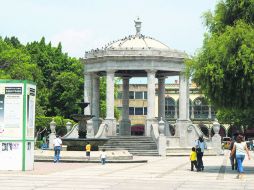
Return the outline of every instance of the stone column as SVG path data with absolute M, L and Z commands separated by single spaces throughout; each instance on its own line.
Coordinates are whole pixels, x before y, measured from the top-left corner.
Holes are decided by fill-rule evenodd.
M 85 73 L 84 75 L 85 79 L 84 86 L 84 102 L 86 102 L 90 103 L 84 110 L 84 114 L 87 115 L 91 115 L 91 104 L 92 88 L 92 78 L 91 73 Z
M 165 125 L 164 132 L 166 136 L 171 136 L 171 134 L 169 128 L 169 124 L 167 120 L 165 118 L 165 81 L 166 77 L 164 76 L 159 76 L 158 79 L 158 118 L 161 120 L 162 119 Z
M 106 82 L 107 83 L 106 86 L 106 117 L 105 122 L 108 126 L 108 135 L 111 136 L 115 136 L 116 134 L 116 122 L 114 116 L 114 72 L 116 71 L 111 70 L 109 71 L 107 71 Z
M 176 101 L 175 106 L 175 113 L 174 118 L 177 119 L 178 117 L 178 105 Z
M 191 126 L 192 122 L 189 119 L 189 89 L 188 78 L 186 78 L 185 73 L 180 73 L 179 79 L 180 77 L 179 96 L 179 118 L 176 123 L 176 136 L 179 136 L 179 146 L 182 147 L 189 147 L 193 146 L 193 142 L 198 138 L 198 134 Z
M 180 75 L 180 79 L 179 94 L 179 120 L 189 120 L 189 85 L 188 80 L 185 75 L 185 73 L 181 73 Z
M 94 117 L 92 118 L 93 124 L 93 128 L 95 136 L 97 134 L 100 123 L 99 117 L 100 111 L 99 103 L 100 99 L 100 94 L 99 87 L 100 83 L 99 79 L 100 79 L 98 75 L 97 74 L 93 74 L 93 83 L 92 81 L 93 86 L 93 90 L 92 95 L 93 93 L 92 100 L 92 114 Z
M 194 119 L 195 118 L 194 111 L 194 102 L 191 107 L 191 119 Z
M 158 80 L 158 118 L 162 118 L 162 120 L 165 120 L 165 77 L 159 77 Z
M 148 70 L 147 73 L 147 86 L 148 84 L 147 93 L 147 112 L 146 127 L 145 132 L 146 136 L 151 136 L 150 132 L 151 128 L 151 126 L 155 121 L 156 120 L 155 117 L 155 75 L 156 71 L 154 70 Z
M 126 77 L 122 77 L 123 81 L 123 90 L 122 107 L 123 105 L 122 114 L 122 121 L 120 123 L 120 135 L 126 136 L 130 136 L 131 134 L 131 124 L 129 118 L 129 81 L 130 77 L 124 76 Z

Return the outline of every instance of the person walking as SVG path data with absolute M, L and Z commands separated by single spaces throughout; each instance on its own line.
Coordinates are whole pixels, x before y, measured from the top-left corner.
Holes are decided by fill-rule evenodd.
M 233 150 L 232 150 L 230 155 L 233 156 L 234 153 L 236 153 L 236 157 L 238 168 L 238 173 L 237 178 L 242 179 L 244 174 L 243 161 L 245 157 L 245 153 L 247 153 L 248 158 L 250 161 L 250 156 L 248 148 L 246 142 L 244 140 L 242 135 L 238 135 L 236 139 L 236 142 L 234 144 Z
M 104 165 L 106 163 L 106 159 L 107 155 L 106 154 L 105 149 L 102 149 L 102 151 L 100 155 L 102 165 Z
M 230 154 L 230 158 L 232 170 L 237 170 L 237 162 L 236 157 L 236 153 L 235 151 L 233 155 L 232 153 L 232 157 Z M 239 134 L 240 133 L 235 133 L 229 147 L 229 150 L 232 152 L 234 145 L 234 144 L 236 141 L 236 139 Z
M 203 171 L 204 170 L 203 159 L 202 159 L 204 154 L 204 150 L 206 146 L 204 141 L 203 138 L 204 137 L 199 137 L 199 138 L 196 142 L 196 150 L 198 150 L 197 153 L 197 161 L 198 169 Z
M 85 148 L 86 152 L 86 156 L 89 161 L 90 159 L 90 157 L 91 145 L 88 141 Z
M 53 142 L 54 150 L 54 163 L 59 162 L 60 160 L 60 154 L 62 143 L 62 141 L 58 135 L 57 135 Z

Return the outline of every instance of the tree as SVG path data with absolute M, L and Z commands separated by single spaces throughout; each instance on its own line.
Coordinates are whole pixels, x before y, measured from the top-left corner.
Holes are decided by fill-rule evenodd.
M 52 94 L 50 95 L 50 99 L 52 112 L 56 113 L 56 115 L 61 115 L 65 117 L 66 118 L 70 118 L 70 114 L 71 115 L 75 113 L 78 113 L 80 109 L 76 103 L 78 102 L 82 102 L 83 96 L 82 97 L 83 91 L 83 80 L 76 74 L 72 72 L 62 72 L 62 73 L 58 75 L 55 82 L 53 83 Z
M 254 46 L 254 0 L 225 0 L 218 3 L 215 10 L 215 13 L 207 12 L 204 17 L 208 32 L 205 36 L 203 46 L 193 58 L 186 61 L 188 71 L 191 75 L 195 83 L 200 87 L 202 91 L 221 112 L 230 113 L 241 112 L 248 115 L 252 120 L 254 113 Z M 239 113 L 238 117 L 243 117 Z
M 26 49 L 30 54 L 32 59 L 38 66 L 41 70 L 43 77 L 42 81 L 43 85 L 39 89 L 40 94 L 38 94 L 39 98 L 39 102 L 42 108 L 41 112 L 45 113 L 46 116 L 50 116 L 61 115 L 70 118 L 71 114 L 76 113 L 73 111 L 78 109 L 78 105 L 74 102 L 79 102 L 83 96 L 83 66 L 80 61 L 74 58 L 69 57 L 67 54 L 62 52 L 62 46 L 60 42 L 57 47 L 52 47 L 51 43 L 46 44 L 44 36 L 39 42 L 31 42 L 26 45 Z M 65 103 L 62 101 L 66 101 Z

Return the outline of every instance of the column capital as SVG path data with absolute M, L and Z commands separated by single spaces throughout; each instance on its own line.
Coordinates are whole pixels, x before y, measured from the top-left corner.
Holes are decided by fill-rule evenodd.
M 92 75 L 94 78 L 98 78 L 101 77 L 97 74 L 99 73 L 94 73 L 96 72 L 92 73 Z
M 121 76 L 122 79 L 128 79 L 132 78 L 132 77 L 128 75 Z
M 109 74 L 114 74 L 116 70 L 107 70 L 106 73 Z
M 145 70 L 147 73 L 156 74 L 157 70 L 152 69 L 149 69 Z
M 88 75 L 93 73 L 92 72 L 84 71 L 84 75 Z
M 163 75 L 159 75 L 157 76 L 156 77 L 156 78 L 161 79 L 166 79 L 167 77 Z

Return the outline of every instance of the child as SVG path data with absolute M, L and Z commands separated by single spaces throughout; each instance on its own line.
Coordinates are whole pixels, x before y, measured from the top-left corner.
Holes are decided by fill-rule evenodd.
M 195 147 L 192 147 L 192 150 L 190 155 L 191 167 L 191 171 L 193 171 L 193 167 L 195 166 L 195 167 L 198 171 L 197 164 L 197 155 Z
M 89 142 L 87 142 L 86 147 L 85 147 L 87 159 L 90 160 L 90 157 L 91 145 Z
M 105 149 L 102 149 L 102 151 L 100 155 L 102 165 L 104 165 L 106 162 L 106 156 Z

